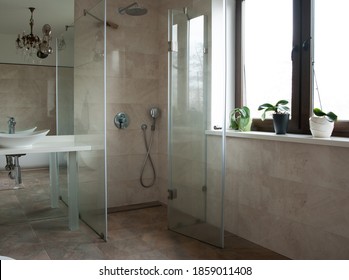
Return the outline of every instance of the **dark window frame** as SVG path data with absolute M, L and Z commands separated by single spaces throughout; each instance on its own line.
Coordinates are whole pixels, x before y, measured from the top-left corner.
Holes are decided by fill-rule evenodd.
M 290 51 L 290 59 L 292 56 L 292 113 L 292 118 L 289 123 L 288 133 L 306 134 L 310 134 L 309 123 L 309 118 L 312 114 L 313 100 L 313 70 L 312 66 L 313 58 L 313 43 L 311 38 L 313 38 L 313 13 L 312 9 L 314 0 L 293 0 L 293 45 Z M 243 15 L 244 11 L 243 2 L 246 0 L 236 0 L 236 19 L 235 26 L 236 42 L 235 55 L 236 59 L 235 86 L 235 104 L 237 108 L 245 105 L 244 86 L 243 77 L 244 79 L 243 48 Z M 264 121 L 260 119 L 253 119 L 252 130 L 274 132 L 272 120 L 268 119 Z M 337 121 L 332 136 L 349 137 L 349 121 Z M 304 45 L 308 42 L 308 46 Z

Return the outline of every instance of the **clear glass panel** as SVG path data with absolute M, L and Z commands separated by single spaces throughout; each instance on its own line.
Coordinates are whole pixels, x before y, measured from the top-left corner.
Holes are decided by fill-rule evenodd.
M 349 40 L 346 35 L 349 24 L 349 18 L 347 14 L 349 7 L 349 1 L 345 0 L 333 0 L 330 4 L 325 1 L 315 1 L 314 16 L 314 70 L 315 74 L 314 79 L 314 107 L 322 108 L 325 112 L 332 111 L 337 114 L 340 120 L 349 120 L 349 112 L 347 108 L 349 101 L 349 97 L 346 86 L 347 73 L 345 65 L 349 63 Z M 319 93 L 321 98 L 321 105 L 320 102 Z
M 67 31 L 62 34 L 60 38 L 57 38 L 57 53 L 56 51 L 57 59 L 57 106 L 57 135 L 74 135 L 74 28 L 68 28 Z
M 208 124 L 210 92 L 209 88 L 210 82 L 210 56 L 208 51 L 209 33 L 208 11 L 205 13 L 188 10 L 186 15 L 183 11 L 169 11 L 169 31 L 172 50 L 169 54 L 170 91 L 169 104 L 169 178 L 170 182 L 169 191 L 171 198 L 168 204 L 168 221 L 170 229 L 217 246 L 223 247 L 222 200 L 222 186 L 221 175 L 222 167 L 221 152 L 222 146 L 221 137 L 210 137 L 206 135 Z
M 81 218 L 88 224 L 99 234 L 106 239 L 107 235 L 106 196 L 106 153 L 105 144 L 106 138 L 105 79 L 105 25 L 97 24 L 96 19 L 88 14 L 78 19 L 75 23 L 75 54 L 74 77 L 74 126 L 76 141 L 80 143 L 92 143 L 93 151 L 79 153 L 79 207 Z M 105 1 L 102 1 L 88 12 L 101 19 L 105 19 Z
M 292 62 L 291 60 L 293 16 L 293 0 L 271 0 L 267 1 L 253 0 L 244 1 L 245 5 L 244 28 L 245 28 L 244 37 L 244 88 L 246 104 L 250 109 L 253 118 L 260 118 L 262 113 L 258 110 L 258 106 L 266 102 L 274 104 L 279 100 L 286 99 L 291 105 L 292 87 Z
M 57 129 L 56 131 L 57 135 L 74 135 L 74 28 L 68 28 L 56 41 L 56 72 L 57 78 L 56 89 L 56 111 Z M 62 153 L 58 153 L 58 159 L 60 195 L 64 202 L 68 202 L 67 187 L 67 162 L 66 155 Z

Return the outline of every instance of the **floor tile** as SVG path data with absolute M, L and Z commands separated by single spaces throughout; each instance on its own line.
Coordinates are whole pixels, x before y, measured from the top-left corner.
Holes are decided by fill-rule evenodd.
M 23 172 L 23 188 L 16 190 L 0 190 L 0 255 L 8 256 L 17 259 L 30 260 L 44 260 L 48 259 L 57 260 L 63 259 L 70 260 L 98 260 L 102 259 L 111 260 L 162 260 L 223 259 L 286 259 L 285 257 L 230 233 L 225 234 L 225 248 L 221 249 L 167 229 L 167 210 L 165 206 L 150 207 L 136 210 L 115 212 L 108 214 L 108 242 L 104 241 L 89 227 L 81 221 L 78 231 L 69 231 L 68 226 L 67 208 L 62 202 L 57 210 L 50 207 L 49 192 L 49 176 L 47 168 L 39 170 L 27 170 Z M 198 225 L 188 230 L 205 231 L 204 225 Z M 4 174 L 0 172 L 0 184 L 8 181 Z

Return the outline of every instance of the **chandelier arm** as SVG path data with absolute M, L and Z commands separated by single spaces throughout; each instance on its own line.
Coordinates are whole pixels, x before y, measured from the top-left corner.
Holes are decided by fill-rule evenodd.
M 30 25 L 31 33 L 29 34 L 33 35 L 33 26 L 34 24 L 33 13 L 35 9 L 36 8 L 30 7 L 29 9 L 31 12 Z

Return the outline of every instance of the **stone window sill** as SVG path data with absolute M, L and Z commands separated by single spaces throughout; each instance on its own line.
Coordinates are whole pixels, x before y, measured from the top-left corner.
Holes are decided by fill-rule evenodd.
M 232 130 L 226 130 L 226 137 L 230 137 L 250 139 L 267 140 L 272 141 L 276 141 L 305 144 L 320 145 L 338 147 L 349 147 L 349 138 L 342 137 L 320 138 L 313 138 L 312 135 L 293 134 L 279 135 L 269 132 L 258 132 L 254 131 L 248 132 L 243 132 Z M 206 133 L 208 135 L 222 135 L 222 131 L 214 130 L 207 130 Z

